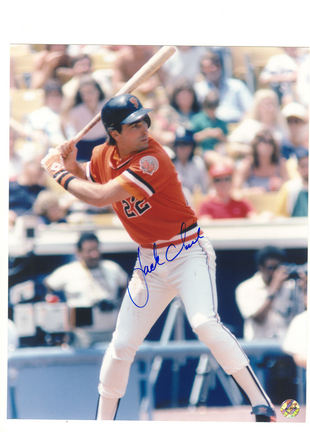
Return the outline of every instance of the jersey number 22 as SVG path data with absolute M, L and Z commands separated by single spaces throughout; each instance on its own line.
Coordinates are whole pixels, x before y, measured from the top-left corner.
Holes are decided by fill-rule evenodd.
M 151 208 L 151 205 L 143 200 L 138 201 L 133 197 L 132 197 L 128 200 L 122 200 L 123 208 L 125 213 L 128 218 L 136 217 L 140 216 L 144 213 L 149 209 Z

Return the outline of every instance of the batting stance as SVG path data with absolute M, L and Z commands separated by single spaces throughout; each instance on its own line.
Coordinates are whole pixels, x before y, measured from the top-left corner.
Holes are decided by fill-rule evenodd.
M 147 132 L 151 122 L 148 112 L 131 93 L 110 98 L 102 108 L 101 119 L 108 133 L 108 141 L 94 149 L 90 163 L 79 164 L 76 160 L 77 151 L 73 142 L 68 141 L 55 150 L 51 150 L 43 160 L 42 165 L 57 182 L 76 197 L 87 203 L 98 206 L 105 206 L 111 204 L 132 239 L 139 245 L 136 264 L 121 307 L 113 336 L 102 362 L 98 389 L 100 394 L 97 417 L 98 421 L 115 419 L 119 399 L 125 394 L 130 368 L 137 350 L 162 312 L 175 296 L 181 297 L 190 324 L 200 340 L 207 346 L 226 373 L 231 375 L 248 396 L 256 421 L 267 422 L 275 421 L 275 413 L 272 405 L 249 365 L 249 361 L 236 339 L 221 322 L 217 310 L 217 296 L 215 278 L 215 254 L 211 244 L 198 225 L 196 215 L 186 201 L 174 167 L 165 151 Z

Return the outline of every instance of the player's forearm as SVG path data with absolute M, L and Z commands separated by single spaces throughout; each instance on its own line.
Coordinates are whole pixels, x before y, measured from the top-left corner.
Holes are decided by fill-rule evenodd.
M 41 164 L 51 177 L 61 185 L 65 189 L 77 198 L 88 204 L 100 207 L 112 204 L 112 203 L 120 201 L 129 197 L 130 193 L 124 188 L 117 178 L 105 184 L 94 183 L 77 177 L 72 172 L 67 170 L 62 157 L 57 149 L 50 149 L 47 155 L 42 159 Z
M 66 186 L 66 189 L 77 198 L 91 205 L 99 207 L 110 205 L 114 203 L 122 200 L 128 198 L 129 194 L 125 189 L 123 189 L 116 179 L 112 180 L 105 184 L 99 184 L 75 178 L 72 178 Z
M 112 204 L 113 200 L 111 196 L 104 185 L 97 184 L 86 181 L 82 179 L 75 178 L 68 184 L 67 189 L 68 191 L 77 198 L 86 203 L 94 206 L 101 207 Z
M 77 177 L 80 179 L 87 180 L 86 171 L 86 163 L 81 163 L 75 162 L 77 163 L 73 164 L 69 167 L 66 166 L 66 163 L 65 165 L 66 169 L 76 177 Z

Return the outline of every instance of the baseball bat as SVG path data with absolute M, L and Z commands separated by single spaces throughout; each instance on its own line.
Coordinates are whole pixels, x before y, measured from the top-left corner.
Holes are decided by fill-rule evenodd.
M 141 84 L 149 78 L 176 52 L 176 47 L 172 46 L 163 46 L 129 79 L 127 83 L 122 86 L 115 96 L 131 92 L 137 88 Z M 83 138 L 92 127 L 100 121 L 101 115 L 100 111 L 87 125 L 76 134 L 72 140 L 70 140 L 72 144 L 75 144 Z

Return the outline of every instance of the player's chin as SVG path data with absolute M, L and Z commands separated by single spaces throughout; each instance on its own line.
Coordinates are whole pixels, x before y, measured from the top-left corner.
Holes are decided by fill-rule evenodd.
M 141 139 L 139 142 L 139 148 L 140 150 L 144 150 L 144 149 L 148 148 L 149 144 L 148 143 L 148 138 L 144 138 L 146 139 Z

